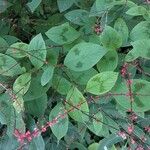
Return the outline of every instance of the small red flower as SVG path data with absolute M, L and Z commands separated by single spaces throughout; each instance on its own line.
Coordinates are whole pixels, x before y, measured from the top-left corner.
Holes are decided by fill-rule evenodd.
M 135 149 L 138 150 L 144 150 L 144 148 L 140 145 Z
M 46 132 L 46 127 L 42 127 L 41 131 L 44 132 Z
M 135 144 L 136 143 L 134 139 L 132 137 L 131 139 L 131 144 Z
M 127 140 L 127 136 L 125 132 L 120 132 L 117 134 L 125 140 L 126 138 Z
M 135 113 L 132 113 L 129 117 L 129 118 L 132 122 L 137 120 L 138 117 L 137 116 Z
M 134 130 L 134 126 L 133 125 L 129 125 L 128 128 L 128 133 L 131 134 Z
M 150 127 L 148 126 L 143 128 L 145 129 L 144 130 L 148 132 L 149 134 L 150 132 Z
M 23 144 L 26 136 L 24 136 L 26 135 L 21 133 L 16 129 L 15 128 L 14 135 L 21 144 Z
M 26 139 L 30 142 L 32 139 L 30 131 L 27 131 L 25 134 Z
M 32 133 L 33 138 L 34 137 L 37 137 L 39 133 L 39 131 L 36 127 Z

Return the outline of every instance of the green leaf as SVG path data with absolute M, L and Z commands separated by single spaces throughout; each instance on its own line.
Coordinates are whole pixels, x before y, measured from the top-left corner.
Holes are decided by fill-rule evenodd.
M 73 5 L 74 1 L 75 0 L 57 0 L 58 7 L 60 12 L 62 12 L 68 9 Z
M 87 150 L 83 144 L 82 146 L 82 144 L 77 142 L 73 142 L 70 146 L 69 149 L 72 150 L 78 149 L 79 150 Z
M 118 64 L 118 55 L 116 51 L 108 51 L 105 56 L 103 56 L 101 60 L 97 63 L 97 68 L 99 71 L 100 72 L 107 71 L 111 71 L 115 70 Z
M 1 111 L 0 113 L 0 123 L 3 124 L 7 124 L 6 118 L 5 117 L 3 113 Z
M 126 44 L 128 40 L 129 32 L 128 27 L 126 23 L 122 18 L 119 18 L 115 21 L 114 28 L 119 34 L 121 36 L 123 45 L 125 45 Z
M 135 79 L 131 81 L 133 82 L 132 85 L 132 91 L 134 95 L 134 100 L 132 104 L 133 104 L 133 111 L 136 112 L 144 112 L 149 110 L 150 106 L 149 96 L 145 96 L 149 93 L 150 86 L 150 82 L 143 80 L 139 79 Z M 121 105 L 121 106 L 127 110 L 131 108 L 130 99 L 125 95 L 123 96 L 114 96 L 115 100 L 116 98 L 117 103 Z M 125 82 L 121 82 L 123 83 L 119 83 L 115 86 L 114 91 L 116 93 L 127 93 L 129 92 Z
M 33 13 L 38 6 L 39 6 L 42 1 L 43 0 L 32 0 L 32 1 L 27 3 L 27 5 L 31 11 Z
M 69 11 L 69 12 L 65 14 L 65 18 L 69 20 L 71 22 L 78 25 L 84 25 L 88 22 L 89 18 L 89 12 L 85 10 L 79 9 L 71 11 Z
M 91 143 L 93 144 L 89 145 L 88 150 L 98 150 L 98 148 L 99 144 L 97 143 Z
M 0 94 L 0 108 L 1 112 L 3 115 L 3 119 L 4 119 L 7 126 L 7 134 L 10 138 L 12 136 L 15 126 L 15 113 L 14 109 L 12 105 L 12 101 L 9 95 L 7 94 Z
M 121 47 L 122 45 L 122 38 L 121 36 L 116 30 L 109 26 L 106 26 L 100 37 L 102 45 L 106 48 L 109 49 L 113 49 L 115 50 Z
M 25 102 L 28 101 L 29 101 L 40 98 L 41 96 L 45 94 L 50 87 L 51 86 L 51 82 L 50 82 L 46 85 L 43 87 L 41 84 L 41 73 L 37 73 L 35 77 L 34 75 L 31 79 L 31 83 L 29 89 L 25 95 L 24 94 L 23 98 Z
M 90 78 L 98 73 L 94 68 L 89 69 L 89 70 L 78 72 L 73 71 L 66 68 L 65 72 L 66 72 L 69 77 L 76 83 L 80 85 L 86 85 L 88 81 Z
M 19 95 L 24 95 L 28 90 L 30 86 L 31 78 L 31 73 L 25 73 L 21 75 L 15 80 L 15 81 L 13 85 L 13 89 L 16 94 Z
M 3 37 L 7 42 L 10 46 L 11 45 L 19 41 L 20 41 L 17 37 L 9 35 L 4 35 Z M 8 46 L 9 45 L 5 46 L 8 47 Z
M 39 136 L 38 136 L 32 139 L 32 141 L 30 143 L 29 149 L 32 150 L 45 150 L 45 143 L 41 135 Z
M 0 0 L 0 13 L 1 13 L 7 10 L 7 8 L 11 6 L 12 4 L 6 0 Z
M 40 116 L 44 115 L 45 111 L 45 110 L 47 107 L 47 95 L 44 93 L 42 96 L 36 99 L 34 99 L 31 101 L 26 101 L 25 104 L 25 108 L 28 113 L 33 115 L 36 116 L 40 117 Z
M 44 67 L 43 66 L 43 71 L 44 71 L 41 77 L 41 85 L 44 86 L 52 79 L 54 71 L 54 67 L 49 65 L 48 65 Z
M 108 10 L 112 8 L 114 5 L 115 0 L 96 0 L 96 8 L 98 9 L 95 9 L 99 12 L 103 13 L 103 12 Z
M 116 134 L 110 134 L 109 136 L 100 141 L 99 145 L 98 150 L 104 150 L 112 148 L 113 145 L 118 143 L 119 142 L 123 141 L 123 139 L 119 136 Z
M 72 42 L 77 39 L 80 35 L 81 34 L 74 29 L 74 28 L 69 25 L 69 23 L 64 23 L 64 24 L 57 26 L 53 27 L 50 29 L 45 33 L 48 37 L 50 39 L 54 42 L 60 45 L 67 44 L 71 43 Z
M 2 51 L 1 49 L 0 52 L 3 53 L 1 52 L 5 51 L 5 49 L 9 46 L 5 39 L 1 37 L 0 38 L 0 43 Z
M 18 129 L 21 133 L 25 133 L 26 128 L 25 125 L 22 114 L 22 111 L 21 113 L 19 112 L 15 112 L 15 124 L 14 129 Z M 13 109 L 13 111 L 14 111 L 14 110 Z M 14 133 L 14 130 L 13 131 Z M 12 135 L 11 134 L 11 136 L 12 136 Z
M 115 84 L 118 77 L 118 73 L 117 72 L 107 71 L 105 72 L 103 72 L 96 75 L 91 78 L 88 82 L 86 87 L 86 91 L 93 94 L 98 95 L 100 95 L 106 93 L 112 89 Z
M 132 30 L 130 34 L 130 37 L 132 41 L 141 40 L 145 39 L 149 39 L 150 37 L 150 29 L 149 31 L 150 27 L 150 22 L 148 21 L 142 21 L 136 25 Z
M 15 58 L 22 58 L 28 55 L 26 54 L 28 53 L 26 53 L 28 49 L 28 44 L 22 42 L 18 42 L 13 44 L 7 49 L 6 54 L 11 56 Z
M 87 123 L 87 126 L 91 132 L 92 131 L 96 135 L 99 136 L 102 129 L 102 126 L 103 124 L 102 123 L 103 122 L 103 117 L 102 114 L 99 112 L 94 115 L 94 118 L 96 118 L 97 120 L 93 119 L 92 121 L 90 121 L 90 124 Z M 98 121 L 99 119 L 100 121 Z M 99 122 L 102 121 L 102 122 Z
M 7 136 L 2 136 L 0 139 L 0 146 L 1 150 L 15 150 L 17 146 L 18 147 L 19 147 L 19 143 L 17 142 L 17 138 L 16 140 L 13 136 L 9 137 L 6 135 Z M 11 144 L 11 148 L 10 146 Z
M 84 71 L 89 69 L 95 65 L 106 53 L 107 51 L 101 46 L 97 44 L 89 43 L 80 43 L 76 45 L 69 51 L 69 52 L 66 57 L 64 61 L 64 64 L 70 69 L 74 71 Z
M 53 88 L 58 92 L 63 95 L 66 95 L 71 88 L 72 84 L 67 80 L 61 76 L 59 76 L 55 74 L 52 81 L 53 85 Z
M 32 138 L 32 141 L 28 143 L 27 147 L 28 145 L 29 147 L 28 148 L 31 150 L 45 150 L 45 143 L 43 139 L 43 138 L 40 133 L 39 133 L 37 137 Z M 38 128 L 36 122 L 35 124 L 35 120 L 30 116 L 27 116 L 26 125 L 27 129 L 29 129 L 29 131 L 33 132 L 35 128 L 36 130 Z
M 138 58 L 138 57 L 147 58 L 145 59 L 150 59 L 150 39 L 140 39 L 142 40 L 138 40 L 136 41 L 131 43 L 131 44 L 133 47 L 133 48 L 126 56 L 125 60 L 128 62 L 132 61 Z
M 138 16 L 146 14 L 147 11 L 146 8 L 145 8 L 141 6 L 134 6 L 136 7 L 132 7 L 125 13 L 132 16 Z
M 87 101 L 86 100 L 80 91 L 75 87 L 74 87 L 71 89 L 70 90 L 67 95 L 66 100 L 67 101 L 66 106 L 67 111 L 71 110 L 72 109 L 73 109 L 73 106 L 76 107 L 76 108 L 74 108 L 74 110 L 69 112 L 69 114 L 71 117 L 72 118 L 77 121 L 80 122 L 84 122 L 89 120 L 89 117 L 87 116 L 89 114 L 89 110 Z M 80 109 L 75 109 L 78 108 Z M 87 115 L 85 115 L 86 113 Z
M 22 68 L 21 67 L 17 61 L 11 57 L 4 54 L 0 53 L 0 74 L 5 76 L 9 76 L 12 77 L 20 74 L 24 72 L 24 69 Z
M 38 68 L 42 67 L 46 60 L 46 56 L 47 52 L 46 50 L 46 46 L 41 34 L 36 35 L 32 40 L 31 40 L 29 44 L 28 51 L 29 58 L 32 64 L 37 68 Z
M 17 113 L 23 112 L 24 110 L 24 102 L 23 97 L 19 95 L 20 96 L 17 95 L 14 102 L 13 101 L 13 106 L 15 109 Z
M 49 117 L 49 121 L 51 121 L 57 117 L 62 115 L 63 117 L 59 117 L 58 120 L 59 121 L 55 124 L 51 126 L 52 131 L 53 133 L 57 138 L 59 140 L 66 135 L 66 134 L 68 130 L 68 126 L 69 122 L 68 120 L 68 116 L 66 113 L 64 117 L 63 114 L 64 116 L 65 110 L 65 109 L 62 103 L 61 102 L 59 103 L 54 107 L 50 113 Z

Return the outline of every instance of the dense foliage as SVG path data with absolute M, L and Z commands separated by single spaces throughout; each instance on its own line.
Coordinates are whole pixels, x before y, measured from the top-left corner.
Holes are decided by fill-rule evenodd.
M 0 0 L 0 150 L 71 150 L 75 149 L 84 150 L 150 150 L 150 49 L 150 0 L 71 0 Z

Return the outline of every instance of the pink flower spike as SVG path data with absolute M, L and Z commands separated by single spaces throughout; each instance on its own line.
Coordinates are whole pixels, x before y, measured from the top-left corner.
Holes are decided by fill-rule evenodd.
M 20 133 L 17 129 L 15 129 L 14 134 L 14 135 L 21 144 L 24 143 L 25 135 Z

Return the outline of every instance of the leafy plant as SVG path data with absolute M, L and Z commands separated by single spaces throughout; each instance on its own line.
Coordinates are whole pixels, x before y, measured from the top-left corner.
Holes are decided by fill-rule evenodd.
M 33 150 L 64 150 L 68 149 L 91 150 L 125 150 L 129 149 L 142 150 L 150 150 L 150 93 L 150 9 L 149 0 L 62 0 L 34 0 L 28 1 L 6 0 L 0 0 L 0 104 L 0 149 L 5 150 L 24 150 L 28 149 Z

